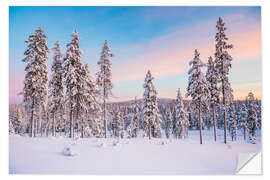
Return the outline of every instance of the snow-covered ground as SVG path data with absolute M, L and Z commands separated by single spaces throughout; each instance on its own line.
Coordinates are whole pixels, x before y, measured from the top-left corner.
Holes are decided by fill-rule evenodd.
M 149 141 L 147 138 L 127 139 L 121 139 L 120 143 L 116 143 L 116 139 L 110 138 L 105 140 L 103 139 L 90 138 L 78 139 L 77 141 L 62 137 L 52 138 L 41 137 L 37 138 L 32 138 L 15 135 L 10 135 L 9 140 L 9 168 L 10 174 L 234 174 L 237 167 L 238 153 L 248 153 L 261 151 L 261 144 L 259 140 L 257 144 L 252 144 L 244 142 L 242 137 L 238 137 L 239 141 L 235 142 L 229 141 L 227 145 L 222 143 L 222 131 L 218 131 L 218 142 L 213 142 L 212 131 L 203 131 L 203 145 L 199 144 L 199 131 L 189 131 L 190 135 L 188 139 L 181 140 L 173 139 L 169 140 L 163 139 L 153 139 Z M 72 148 L 72 152 L 78 155 L 72 156 L 64 156 L 62 153 L 63 149 L 68 146 Z

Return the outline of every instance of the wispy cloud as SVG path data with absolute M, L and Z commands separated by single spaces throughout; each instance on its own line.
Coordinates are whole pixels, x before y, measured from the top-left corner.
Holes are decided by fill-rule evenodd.
M 214 54 L 214 41 L 216 20 L 215 19 L 203 22 L 190 27 L 180 29 L 176 28 L 168 34 L 152 40 L 143 44 L 132 45 L 132 47 L 135 51 L 140 52 L 139 55 L 134 56 L 129 59 L 117 62 L 113 70 L 114 80 L 117 81 L 132 79 L 136 79 L 144 77 L 146 71 L 150 69 L 156 77 L 183 73 L 187 71 L 188 67 L 188 62 L 193 56 L 194 49 L 197 48 L 201 54 L 202 60 L 206 61 L 207 57 Z M 224 18 L 225 21 L 228 28 L 228 32 L 229 42 L 233 44 L 234 46 L 231 52 L 235 62 L 258 59 L 261 57 L 261 31 L 260 22 L 240 14 L 235 14 Z M 127 49 L 131 49 L 128 46 Z

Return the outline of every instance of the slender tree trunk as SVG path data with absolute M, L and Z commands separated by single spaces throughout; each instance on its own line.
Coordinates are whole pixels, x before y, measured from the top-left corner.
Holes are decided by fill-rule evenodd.
M 243 127 L 244 131 L 244 140 L 246 140 L 246 127 Z
M 201 102 L 199 102 L 199 119 L 200 133 L 200 144 L 202 144 L 202 125 L 201 112 Z
M 34 118 L 34 137 L 36 137 L 37 127 L 37 118 Z
M 52 130 L 52 136 L 55 136 L 55 113 L 53 113 L 53 117 Z
M 34 112 L 33 107 L 32 105 L 31 116 L 31 130 L 30 137 L 33 137 L 34 133 Z
M 151 123 L 149 122 L 148 129 L 149 141 L 151 138 Z
M 223 112 L 224 118 L 224 142 L 226 145 L 227 141 L 227 130 L 226 115 L 226 107 L 225 96 L 224 81 L 222 81 L 222 86 L 223 100 L 223 106 L 224 114 Z
M 70 113 L 70 138 L 73 138 L 73 113 L 71 108 Z
M 107 127 L 106 112 L 106 107 L 105 92 L 105 87 L 104 89 L 104 93 L 103 106 L 103 110 L 104 108 L 103 114 L 104 126 L 105 138 L 107 138 Z
M 81 131 L 81 138 L 83 138 L 83 136 L 84 128 L 82 124 Z
M 216 121 L 215 108 L 215 103 L 213 103 L 213 107 L 212 111 L 213 115 L 213 119 L 214 131 L 214 139 L 216 142 Z

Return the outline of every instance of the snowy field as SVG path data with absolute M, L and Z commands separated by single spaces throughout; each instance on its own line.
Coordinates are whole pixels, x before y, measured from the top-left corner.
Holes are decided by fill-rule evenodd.
M 127 139 L 120 139 L 120 143 L 115 143 L 116 139 L 110 138 L 105 140 L 103 139 L 89 138 L 79 139 L 75 141 L 68 138 L 58 137 L 54 138 L 50 137 L 29 138 L 16 135 L 10 135 L 9 140 L 9 168 L 10 174 L 234 174 L 237 167 L 238 153 L 249 153 L 261 151 L 261 145 L 260 140 L 255 144 L 245 143 L 242 137 L 238 137 L 238 142 L 233 142 L 229 141 L 226 145 L 222 143 L 223 131 L 218 131 L 218 142 L 213 142 L 212 131 L 205 130 L 203 134 L 204 145 L 199 144 L 199 131 L 189 131 L 190 135 L 188 139 L 182 140 L 173 139 L 169 140 L 165 139 L 153 139 L 149 141 L 147 138 Z M 72 156 L 64 156 L 61 151 L 68 146 L 78 155 Z

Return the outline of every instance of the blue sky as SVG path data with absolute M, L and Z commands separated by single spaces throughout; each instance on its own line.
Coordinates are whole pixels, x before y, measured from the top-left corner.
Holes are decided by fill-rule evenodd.
M 112 60 L 113 82 L 115 87 L 113 91 L 117 98 L 110 101 L 119 101 L 132 99 L 136 96 L 140 98 L 143 92 L 142 86 L 146 72 L 149 68 L 155 78 L 154 82 L 160 97 L 174 98 L 179 87 L 184 95 L 187 84 L 187 76 L 188 62 L 193 56 L 194 48 L 201 50 L 201 59 L 206 62 L 208 56 L 213 55 L 214 47 L 215 23 L 219 16 L 223 18 L 228 28 L 228 37 L 235 45 L 232 55 L 235 59 L 230 77 L 236 98 L 243 98 L 248 91 L 253 91 L 259 98 L 261 91 L 261 11 L 260 7 L 78 7 L 40 7 L 34 6 L 28 7 L 9 7 L 9 37 L 10 41 L 9 45 L 10 55 L 9 63 L 10 89 L 10 103 L 21 103 L 21 97 L 17 95 L 23 87 L 23 80 L 25 63 L 21 62 L 26 45 L 23 41 L 40 26 L 48 36 L 47 42 L 50 50 L 57 39 L 61 41 L 61 49 L 64 53 L 66 43 L 71 40 L 71 33 L 76 29 L 81 37 L 80 46 L 84 53 L 82 61 L 89 64 L 90 71 L 93 77 L 98 69 L 97 64 L 104 39 L 108 40 L 112 51 L 116 55 Z M 48 63 L 48 69 L 50 67 L 52 60 L 50 52 Z

